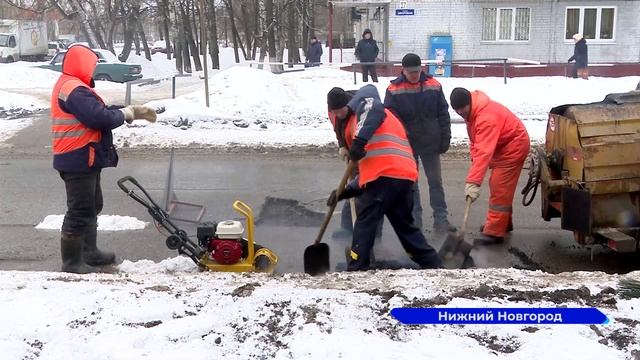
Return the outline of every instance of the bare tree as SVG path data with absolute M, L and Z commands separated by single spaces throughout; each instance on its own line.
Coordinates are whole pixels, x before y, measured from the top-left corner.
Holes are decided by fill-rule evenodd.
M 220 69 L 219 53 L 216 18 L 216 11 L 215 0 L 209 0 L 209 2 L 207 5 L 208 31 L 209 41 L 209 53 L 211 57 L 212 61 L 211 65 L 213 69 Z

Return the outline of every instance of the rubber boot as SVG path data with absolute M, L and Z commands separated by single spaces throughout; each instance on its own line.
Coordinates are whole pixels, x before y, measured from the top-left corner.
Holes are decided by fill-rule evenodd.
M 83 258 L 82 253 L 84 239 L 84 235 L 75 235 L 63 232 L 61 236 L 61 246 L 62 266 L 61 271 L 66 272 L 84 274 L 98 271 L 98 269 L 86 264 Z
M 112 264 L 115 262 L 115 254 L 112 252 L 103 252 L 97 248 L 97 224 L 90 224 L 87 229 L 86 234 L 84 241 L 83 253 L 83 257 L 85 261 L 88 265 L 95 266 L 100 266 Z

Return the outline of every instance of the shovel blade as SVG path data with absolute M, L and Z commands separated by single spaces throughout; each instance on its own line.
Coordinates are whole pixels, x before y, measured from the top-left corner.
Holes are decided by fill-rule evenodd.
M 328 244 L 324 243 L 319 243 L 306 247 L 304 254 L 304 272 L 313 276 L 319 275 L 328 272 L 330 269 L 330 263 L 329 248 Z
M 464 234 L 458 233 L 449 233 L 443 244 L 438 252 L 439 255 L 444 267 L 450 269 L 458 269 L 465 268 L 465 264 L 468 262 L 469 256 L 473 246 L 464 240 Z

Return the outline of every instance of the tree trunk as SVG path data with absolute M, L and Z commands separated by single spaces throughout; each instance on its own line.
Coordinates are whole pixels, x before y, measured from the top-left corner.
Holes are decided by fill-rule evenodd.
M 177 70 L 179 74 L 183 74 L 184 70 L 183 71 L 182 53 L 182 49 L 181 40 L 178 38 L 174 38 L 175 50 L 174 55 L 176 62 L 176 70 Z
M 109 30 L 107 36 L 107 46 L 109 50 L 115 54 L 114 45 L 114 40 L 113 40 L 115 32 L 117 28 L 118 24 L 117 22 L 114 22 L 110 25 Z
M 183 25 L 183 29 L 185 36 L 185 48 L 188 48 L 187 55 L 188 56 L 190 50 L 191 55 L 193 59 L 196 71 L 201 71 L 202 69 L 201 61 L 198 49 L 193 37 L 193 32 L 191 28 L 191 22 L 190 18 L 186 13 L 184 7 L 181 7 L 182 21 Z
M 267 29 L 267 40 L 268 46 L 269 62 L 272 63 L 276 62 L 276 46 L 275 29 L 274 6 L 273 0 L 265 0 L 265 8 L 266 18 L 269 25 Z M 278 68 L 274 65 L 271 65 L 272 72 L 277 72 Z
M 190 73 L 192 72 L 190 56 L 189 51 L 189 46 L 187 40 L 187 36 L 186 29 L 188 26 L 188 18 L 185 22 L 185 16 L 184 11 L 183 4 L 179 4 L 180 12 L 179 14 L 176 10 L 176 19 L 178 19 L 178 25 L 179 31 L 178 33 L 181 51 L 182 60 L 182 64 L 185 72 Z
M 87 38 L 88 43 L 92 48 L 97 46 L 98 44 L 95 34 L 91 28 L 87 13 L 85 11 L 78 0 L 69 0 L 68 2 L 70 6 L 73 10 L 75 12 L 79 15 L 80 19 L 79 18 L 81 29 L 82 31 Z
M 137 31 L 133 30 L 134 32 L 134 39 L 135 51 L 136 55 L 140 55 L 141 51 L 140 50 L 140 42 L 139 35 Z M 133 27 L 134 27 L 138 26 L 134 24 Z
M 300 3 L 300 11 L 302 15 L 302 44 L 303 53 L 305 57 L 308 57 L 307 51 L 308 49 L 310 37 L 309 34 L 308 15 L 307 10 L 308 12 L 308 7 L 307 0 L 302 0 Z
M 245 45 L 246 51 L 243 52 L 245 56 L 245 60 L 250 60 L 249 54 L 251 53 L 252 42 L 253 36 L 252 38 L 251 17 L 247 8 L 247 4 L 245 1 L 241 1 L 241 7 L 242 21 L 244 29 L 245 35 Z
M 262 41 L 261 37 L 259 35 L 261 31 L 260 16 L 260 10 L 261 12 L 260 4 L 260 0 L 255 0 L 254 3 L 255 12 L 254 15 L 254 23 L 255 21 L 254 27 L 255 33 L 253 45 L 251 52 L 251 59 L 254 60 L 256 59 L 256 55 L 259 42 L 259 40 Z
M 147 42 L 145 33 L 141 21 L 138 21 L 137 23 L 140 36 L 145 54 L 146 59 L 150 61 L 151 61 L 151 55 L 149 47 Z
M 297 23 L 295 15 L 296 10 L 295 8 L 295 4 L 289 4 L 287 11 L 288 13 L 288 24 L 287 37 L 288 59 L 289 67 L 293 67 L 293 63 L 300 63 L 299 48 L 296 35 L 297 33 Z
M 130 53 L 134 35 L 134 31 L 127 23 L 127 18 L 123 23 L 124 45 L 122 52 L 118 57 L 121 62 L 125 62 L 128 58 Z
M 170 9 L 168 4 L 168 0 L 163 0 L 162 3 L 163 28 L 164 30 L 165 40 L 167 52 L 167 59 L 171 60 L 171 45 L 169 28 L 170 20 Z
M 276 25 L 275 29 L 276 31 L 276 62 L 281 63 L 283 62 L 285 45 L 286 45 L 286 34 L 284 33 L 284 29 L 280 26 Z M 283 10 L 281 6 L 275 6 L 275 15 L 276 19 L 282 19 L 281 15 Z M 276 65 L 276 73 L 282 73 L 284 70 L 282 65 Z
M 200 27 L 198 22 L 197 21 L 196 16 L 196 12 L 195 1 L 199 1 L 197 0 L 192 0 L 190 1 L 191 7 L 191 22 L 190 27 L 194 30 L 191 32 L 192 36 L 191 36 L 195 43 L 197 44 L 201 44 L 200 40 L 199 39 L 199 31 Z M 201 48 L 199 52 L 199 53 L 203 55 L 203 51 Z
M 96 36 L 96 41 L 98 42 L 98 46 L 102 49 L 106 49 L 107 45 L 103 38 L 102 33 L 106 33 L 103 27 L 99 24 L 94 24 L 96 25 L 92 25 L 93 27 L 94 32 Z
M 235 62 L 239 64 L 240 60 L 238 50 L 238 46 L 239 36 L 237 32 L 237 29 L 235 25 L 235 20 L 232 0 L 224 0 L 224 3 L 227 9 L 228 15 L 230 22 L 232 32 L 233 44 L 234 48 Z
M 208 20 L 209 52 L 212 62 L 211 63 L 212 69 L 220 69 L 219 52 L 217 30 L 216 17 L 215 4 L 215 0 L 209 0 L 209 2 L 207 5 L 207 16 Z

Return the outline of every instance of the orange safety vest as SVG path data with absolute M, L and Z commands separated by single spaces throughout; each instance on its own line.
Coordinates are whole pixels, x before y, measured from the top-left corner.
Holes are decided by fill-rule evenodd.
M 72 76 L 62 74 L 55 85 L 52 94 L 51 103 L 52 131 L 53 151 L 54 155 L 62 154 L 83 148 L 90 143 L 96 143 L 101 141 L 101 131 L 89 128 L 82 123 L 72 114 L 65 112 L 60 108 L 58 100 L 66 101 L 71 92 L 78 87 L 85 87 L 94 93 L 98 99 L 102 100 L 93 90 L 80 80 Z M 93 166 L 95 159 L 95 149 L 89 146 L 89 155 L 88 166 Z
M 359 186 L 361 187 L 370 182 L 374 181 L 380 177 L 386 177 L 410 180 L 415 182 L 418 178 L 417 165 L 403 125 L 391 111 L 385 109 L 386 117 L 380 126 L 375 132 L 365 147 L 366 152 L 366 156 L 359 161 Z M 357 117 L 354 113 L 349 119 L 345 131 L 345 138 L 348 148 L 351 148 L 357 129 Z

